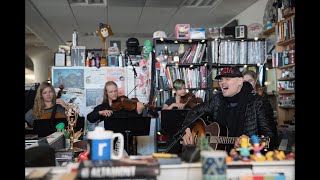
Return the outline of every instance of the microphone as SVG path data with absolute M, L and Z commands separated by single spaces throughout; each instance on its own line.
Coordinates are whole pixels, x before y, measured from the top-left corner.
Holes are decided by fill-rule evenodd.
M 275 45 L 273 45 L 273 46 L 269 52 L 268 51 L 267 55 L 271 53 L 275 48 Z

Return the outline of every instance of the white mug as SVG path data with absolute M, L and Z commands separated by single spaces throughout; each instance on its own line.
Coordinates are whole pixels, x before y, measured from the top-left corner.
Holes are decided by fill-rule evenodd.
M 89 154 L 89 159 L 94 160 L 104 160 L 117 159 L 121 159 L 123 155 L 124 143 L 124 138 L 122 134 L 120 133 L 113 133 L 113 131 L 103 129 L 105 128 L 103 127 L 98 126 L 96 127 L 95 127 L 94 131 L 89 131 L 87 135 L 88 141 L 88 145 L 89 145 L 87 149 Z M 115 154 L 113 144 L 116 137 L 118 138 L 118 140 L 117 144 L 119 144 L 117 154 Z
M 227 167 L 226 162 L 226 158 L 227 154 L 226 151 L 221 150 L 209 151 L 205 151 L 205 150 L 200 152 L 201 159 L 202 165 L 202 179 L 205 180 L 213 179 L 226 180 L 227 178 L 226 171 Z

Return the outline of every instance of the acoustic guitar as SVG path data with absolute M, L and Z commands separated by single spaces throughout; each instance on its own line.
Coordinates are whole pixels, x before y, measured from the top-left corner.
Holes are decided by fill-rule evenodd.
M 208 144 L 215 150 L 226 150 L 226 145 L 230 144 L 234 144 L 239 137 L 228 137 L 228 131 L 227 127 L 219 125 L 216 121 L 207 126 L 204 121 L 205 120 L 199 119 L 195 122 L 195 124 L 192 130 L 192 137 L 193 139 L 195 144 L 199 144 L 201 136 L 206 136 L 207 141 L 208 139 Z M 269 146 L 270 138 L 264 136 L 260 136 L 262 137 L 259 137 L 260 143 L 265 142 L 265 147 L 263 148 L 268 148 Z M 249 143 L 251 143 L 250 137 L 249 139 L 248 137 Z

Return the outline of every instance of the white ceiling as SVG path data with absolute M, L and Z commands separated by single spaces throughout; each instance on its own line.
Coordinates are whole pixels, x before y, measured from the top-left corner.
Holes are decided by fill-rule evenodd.
M 191 27 L 203 27 L 205 28 L 224 25 L 229 21 L 258 0 L 25 0 L 25 9 L 26 17 L 25 21 L 26 29 L 26 46 L 46 46 L 53 51 L 57 49 L 59 45 L 64 44 L 68 41 L 71 41 L 73 29 L 76 29 L 79 33 L 79 41 L 88 48 L 101 48 L 100 38 L 94 34 L 100 22 L 109 24 L 115 35 L 109 39 L 123 38 L 127 39 L 131 37 L 151 39 L 154 31 L 161 30 L 165 31 L 168 37 L 174 37 L 174 24 L 191 24 Z

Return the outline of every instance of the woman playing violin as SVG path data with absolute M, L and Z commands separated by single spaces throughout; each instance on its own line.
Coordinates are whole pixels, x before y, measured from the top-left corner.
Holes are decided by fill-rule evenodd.
M 124 117 L 136 114 L 141 115 L 143 111 L 145 105 L 141 102 L 136 102 L 136 106 L 135 110 L 128 112 L 127 110 L 123 109 L 119 111 L 113 111 L 112 106 L 113 102 L 117 101 L 118 97 L 118 87 L 116 83 L 112 81 L 108 81 L 105 85 L 104 90 L 103 100 L 102 104 L 101 104 L 96 107 L 95 107 L 93 111 L 87 115 L 87 118 L 89 122 L 94 123 L 100 120 L 104 120 L 113 115 L 114 115 L 114 112 L 117 112 L 118 116 Z
M 44 83 L 41 83 L 38 89 L 35 97 L 34 102 L 33 108 L 28 111 L 25 115 L 25 121 L 26 119 L 25 127 L 32 126 L 33 126 L 33 121 L 36 119 L 50 119 L 54 108 L 56 108 L 55 118 L 61 118 L 65 117 L 65 109 L 66 105 L 64 101 L 56 96 L 55 90 L 51 84 L 47 82 L 42 82 Z
M 185 105 L 185 103 L 182 103 L 182 97 L 186 95 L 187 94 L 185 86 L 185 84 L 184 80 L 178 79 L 176 79 L 173 83 L 173 88 L 175 91 L 175 97 L 172 97 L 166 100 L 165 104 L 163 106 L 162 110 L 170 110 L 174 108 L 183 109 L 184 109 Z

